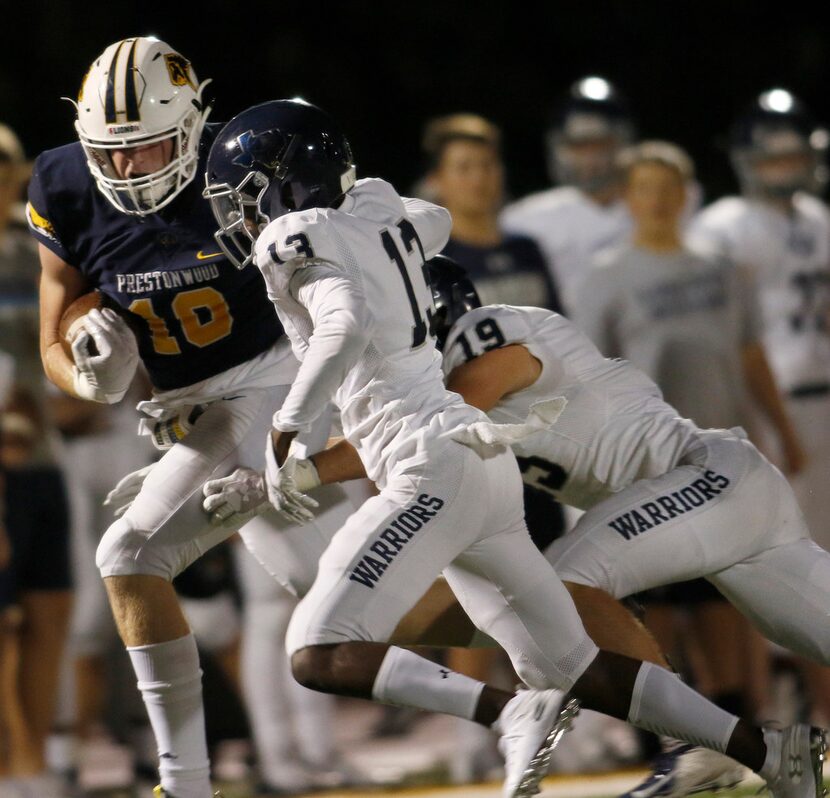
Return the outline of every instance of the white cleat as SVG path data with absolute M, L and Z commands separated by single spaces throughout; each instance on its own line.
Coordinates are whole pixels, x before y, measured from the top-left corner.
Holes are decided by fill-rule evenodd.
M 579 704 L 575 699 L 566 700 L 562 691 L 550 689 L 541 691 L 521 690 L 507 704 L 492 727 L 500 736 L 498 747 L 505 760 L 505 779 L 503 793 L 504 798 L 529 798 L 539 792 L 539 782 L 546 775 L 552 751 L 566 731 L 570 729 L 574 717 L 578 714 Z
M 780 730 L 764 729 L 764 738 L 768 748 L 779 751 L 778 766 L 774 773 L 765 777 L 769 790 L 774 798 L 823 798 L 827 793 L 823 780 L 823 765 L 827 752 L 826 732 L 822 729 L 804 724 L 797 724 Z

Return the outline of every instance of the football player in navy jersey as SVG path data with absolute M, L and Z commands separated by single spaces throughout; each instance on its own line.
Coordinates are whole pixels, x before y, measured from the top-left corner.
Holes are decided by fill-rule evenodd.
M 560 312 L 558 293 L 547 271 L 544 257 L 535 239 L 522 234 L 505 233 L 497 217 L 504 201 L 505 171 L 501 153 L 501 132 L 494 124 L 475 114 L 453 114 L 431 120 L 425 128 L 422 146 L 428 161 L 425 185 L 434 195 L 434 199 L 450 211 L 454 226 L 443 252 L 465 268 L 485 302 L 539 306 Z
M 213 238 L 216 223 L 193 178 L 204 171 L 206 154 L 216 133 L 204 123 L 211 107 L 205 100 L 206 81 L 199 83 L 187 59 L 160 40 L 140 37 L 114 42 L 94 61 L 83 82 L 76 105 L 79 142 L 42 153 L 36 162 L 29 192 L 28 219 L 41 253 L 41 354 L 48 378 L 70 395 L 109 404 L 122 399 L 141 359 L 155 388 L 152 400 L 141 404 L 143 429 L 165 453 L 143 479 L 137 498 L 106 531 L 97 551 L 97 565 L 105 580 L 114 616 L 132 661 L 157 740 L 162 781 L 156 795 L 183 798 L 208 798 L 212 795 L 204 730 L 199 663 L 195 644 L 170 581 L 201 554 L 230 535 L 235 529 L 211 523 L 199 504 L 205 479 L 224 475 L 240 464 L 263 466 L 263 441 L 298 369 L 256 269 L 239 270 L 229 262 Z M 314 577 L 306 558 L 298 558 L 307 530 L 296 541 L 275 514 L 255 518 L 240 533 L 251 551 L 281 584 L 302 593 Z M 89 311 L 72 342 L 73 359 L 66 355 L 58 331 L 65 308 L 92 288 L 103 294 L 103 308 Z M 335 530 L 345 517 L 339 490 L 330 497 Z M 327 428 L 311 431 L 306 443 L 325 443 Z

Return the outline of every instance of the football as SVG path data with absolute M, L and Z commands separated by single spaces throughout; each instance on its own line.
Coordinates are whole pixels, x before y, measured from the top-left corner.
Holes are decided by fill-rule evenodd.
M 93 309 L 104 307 L 102 295 L 98 290 L 94 290 L 80 296 L 67 307 L 62 316 L 59 325 L 59 333 L 64 350 L 69 358 L 73 358 L 71 347 L 71 343 L 81 328 L 82 319 Z M 97 354 L 94 343 L 90 340 L 89 345 L 90 354 Z

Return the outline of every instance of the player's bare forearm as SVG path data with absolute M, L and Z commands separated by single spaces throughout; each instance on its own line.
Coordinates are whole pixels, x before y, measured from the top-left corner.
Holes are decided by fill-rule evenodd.
M 49 380 L 62 390 L 72 396 L 78 397 L 73 388 L 73 362 L 65 352 L 59 334 L 60 320 L 67 307 L 87 289 L 87 283 L 78 270 L 71 266 L 42 244 L 39 244 L 39 256 L 42 270 L 39 288 L 40 350 L 44 370 Z
M 56 341 L 52 343 L 47 343 L 41 353 L 44 370 L 48 379 L 56 386 L 67 394 L 75 398 L 79 398 L 73 387 L 73 362 L 67 357 L 60 342 Z
M 486 352 L 482 355 L 455 368 L 448 379 L 447 388 L 460 394 L 467 403 L 485 412 L 491 410 L 505 395 L 527 388 L 535 382 L 541 373 L 541 364 L 523 345 L 514 344 Z
M 314 464 L 322 484 L 328 484 L 347 481 L 366 477 L 365 469 L 354 447 L 347 440 L 340 440 L 336 445 L 315 454 L 310 458 Z

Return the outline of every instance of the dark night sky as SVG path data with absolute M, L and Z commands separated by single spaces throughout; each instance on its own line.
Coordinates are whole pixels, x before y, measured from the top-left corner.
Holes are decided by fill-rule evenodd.
M 733 114 L 761 90 L 777 83 L 798 94 L 823 122 L 830 122 L 830 26 L 820 25 L 802 4 L 781 4 L 773 15 L 755 0 L 546 1 L 538 14 L 523 2 L 306 2 L 153 3 L 31 1 L 14 9 L 26 12 L 27 24 L 17 29 L 6 24 L 0 49 L 0 119 L 17 128 L 30 155 L 72 139 L 72 109 L 57 98 L 75 95 L 87 66 L 109 42 L 134 34 L 156 34 L 189 57 L 200 78 L 214 77 L 217 101 L 213 118 L 221 122 L 251 104 L 275 97 L 301 95 L 339 117 L 353 144 L 361 174 L 386 176 L 404 191 L 418 175 L 420 129 L 428 116 L 461 110 L 483 113 L 504 128 L 511 189 L 517 194 L 545 185 L 541 132 L 550 106 L 575 78 L 594 71 L 612 79 L 628 97 L 644 136 L 672 139 L 691 150 L 710 199 L 734 187 L 721 141 Z

